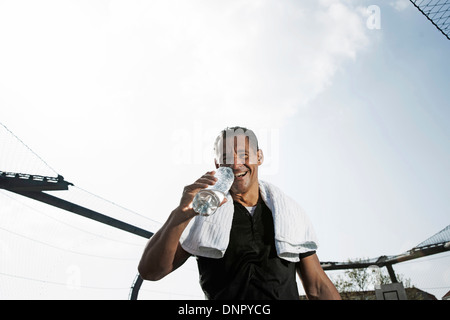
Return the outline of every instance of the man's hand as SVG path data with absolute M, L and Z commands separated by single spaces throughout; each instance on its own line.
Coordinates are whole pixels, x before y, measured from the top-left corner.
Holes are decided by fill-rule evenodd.
M 181 246 L 179 242 L 182 233 L 191 219 L 198 214 L 192 208 L 192 203 L 195 196 L 200 190 L 206 188 L 215 184 L 218 178 L 214 177 L 215 171 L 209 171 L 192 184 L 185 187 L 183 193 L 180 204 L 170 215 L 168 219 L 165 223 L 149 240 L 140 261 L 138 268 L 140 275 L 147 280 L 159 280 L 183 264 L 190 255 Z M 226 202 L 226 197 L 221 204 Z
M 192 208 L 192 203 L 195 196 L 199 191 L 215 184 L 217 179 L 214 175 L 216 171 L 210 171 L 206 173 L 192 184 L 187 186 L 184 188 L 182 197 L 180 201 L 179 209 L 184 212 L 191 211 L 193 215 L 197 215 Z M 227 201 L 226 196 L 222 202 L 221 202 L 220 206 Z

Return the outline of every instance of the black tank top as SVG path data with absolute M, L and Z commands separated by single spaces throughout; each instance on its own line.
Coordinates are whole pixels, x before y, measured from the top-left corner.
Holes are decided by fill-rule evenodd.
M 272 214 L 270 210 L 263 201 L 259 201 L 252 217 L 246 208 L 239 203 L 234 202 L 234 213 L 229 244 L 223 258 L 217 259 L 201 257 L 197 257 L 201 286 L 207 299 L 220 300 L 246 299 L 251 300 L 280 299 L 299 300 L 299 295 L 296 280 L 296 272 L 295 263 L 287 261 L 278 257 L 276 252 L 274 236 L 274 228 Z M 305 257 L 310 254 L 301 254 Z

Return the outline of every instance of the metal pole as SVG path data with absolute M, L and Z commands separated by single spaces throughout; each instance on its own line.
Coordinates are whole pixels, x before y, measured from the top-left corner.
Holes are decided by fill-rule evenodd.
M 393 284 L 394 283 L 398 283 L 398 281 L 396 277 L 395 273 L 393 269 L 392 264 L 386 264 L 386 267 L 388 271 L 390 278 Z
M 134 234 L 148 239 L 154 234 L 151 232 L 132 225 L 97 212 L 59 198 L 42 192 L 26 191 L 20 191 L 10 190 L 10 191 L 45 203 L 80 215 L 114 227 Z
M 0 171 L 0 188 L 13 192 L 18 194 L 56 207 L 85 217 L 134 234 L 148 239 L 152 237 L 154 233 L 113 218 L 73 203 L 43 192 L 41 190 L 67 190 L 71 183 L 65 182 L 62 176 L 58 176 L 57 181 L 48 182 L 46 181 L 52 178 L 44 177 L 41 179 L 30 179 L 31 175 L 26 175 L 25 180 L 18 174 L 10 174 L 11 177 L 7 176 L 6 173 Z M 141 286 L 143 282 L 143 278 L 138 273 L 136 276 L 130 292 L 130 300 L 137 300 L 138 294 Z
M 138 273 L 133 284 L 132 289 L 130 295 L 130 300 L 137 300 L 139 291 L 141 286 L 143 282 L 143 278 Z

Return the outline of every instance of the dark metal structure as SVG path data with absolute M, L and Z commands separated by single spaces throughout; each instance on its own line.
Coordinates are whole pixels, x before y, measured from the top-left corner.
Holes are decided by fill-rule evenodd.
M 388 271 L 392 283 L 398 282 L 392 266 L 395 264 L 427 256 L 445 252 L 450 250 L 450 225 L 445 228 L 415 247 L 404 253 L 392 256 L 381 256 L 377 258 L 357 261 L 341 262 L 321 262 L 322 268 L 325 270 L 337 270 L 361 268 L 366 268 L 371 266 L 386 267 Z
M 99 222 L 134 234 L 148 239 L 153 236 L 152 232 L 143 229 L 113 218 L 106 215 L 65 200 L 49 194 L 44 191 L 61 191 L 68 190 L 73 184 L 64 180 L 64 176 L 51 177 L 18 173 L 0 171 L 0 189 L 4 189 L 9 191 L 47 204 L 88 218 Z M 131 290 L 130 299 L 134 300 L 137 299 L 138 293 L 143 280 L 138 274 L 135 279 Z
M 51 177 L 0 171 L 0 188 L 36 200 L 108 225 L 134 234 L 149 239 L 153 233 L 95 211 L 46 193 L 45 191 L 61 191 L 68 190 L 73 184 L 64 180 L 63 176 Z M 371 266 L 386 267 L 390 276 L 392 283 L 397 283 L 398 281 L 392 266 L 398 263 L 430 255 L 441 253 L 450 250 L 450 225 L 405 253 L 393 256 L 381 256 L 377 258 L 362 260 L 355 262 L 321 262 L 321 266 L 325 271 L 361 268 L 366 268 Z M 136 300 L 143 281 L 138 273 L 132 283 L 129 299 Z
M 64 178 L 60 175 L 56 178 L 0 171 L 0 188 L 13 192 L 18 194 L 59 208 L 111 226 L 149 239 L 154 233 L 140 228 L 84 207 L 49 194 L 43 191 L 67 190 L 73 184 L 64 180 Z

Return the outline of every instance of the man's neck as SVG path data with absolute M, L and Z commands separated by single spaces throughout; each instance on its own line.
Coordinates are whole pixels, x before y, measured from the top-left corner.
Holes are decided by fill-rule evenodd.
M 259 185 L 256 185 L 256 187 L 251 189 L 244 193 L 240 193 L 238 194 L 230 192 L 234 201 L 238 202 L 244 206 L 249 207 L 257 205 L 259 198 Z

